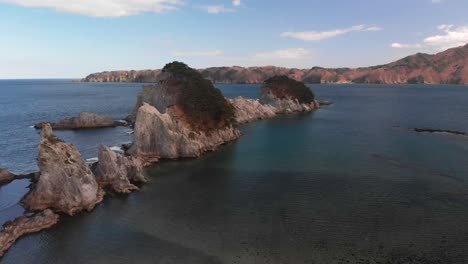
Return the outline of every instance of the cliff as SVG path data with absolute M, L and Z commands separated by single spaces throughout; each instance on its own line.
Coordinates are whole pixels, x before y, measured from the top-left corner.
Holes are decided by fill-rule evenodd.
M 388 64 L 369 67 L 353 68 L 330 68 L 314 67 L 310 69 L 291 69 L 271 66 L 246 68 L 237 66 L 231 67 L 216 67 L 198 70 L 202 75 L 216 83 L 234 83 L 261 84 L 267 79 L 277 75 L 285 75 L 293 79 L 307 83 L 358 83 L 391 84 L 421 83 L 434 84 L 468 84 L 468 45 L 454 48 L 434 55 L 419 53 Z M 90 75 L 82 80 L 86 82 L 156 82 L 161 70 L 145 70 L 143 71 L 123 71 L 96 73 Z
M 85 112 L 81 112 L 78 117 L 67 118 L 57 123 L 42 122 L 35 125 L 34 127 L 37 129 L 42 129 L 45 124 L 51 124 L 52 129 L 59 130 L 73 130 L 84 129 L 101 128 L 114 127 L 120 124 L 119 122 L 113 120 L 111 116 L 93 113 Z
M 95 177 L 77 149 L 73 144 L 66 143 L 62 141 L 53 134 L 51 126 L 47 124 L 43 127 L 41 135 L 41 141 L 39 146 L 38 163 L 40 170 L 40 174 L 30 193 L 23 199 L 23 203 L 28 209 L 35 210 L 44 210 L 49 208 L 72 215 L 83 210 L 92 210 L 96 204 L 102 200 L 104 194 L 97 184 Z

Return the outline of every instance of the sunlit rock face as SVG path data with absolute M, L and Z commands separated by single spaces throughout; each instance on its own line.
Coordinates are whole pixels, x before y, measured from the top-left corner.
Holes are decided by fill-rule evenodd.
M 138 157 L 143 160 L 187 158 L 199 157 L 202 153 L 215 150 L 221 145 L 225 143 L 239 138 L 240 134 L 239 130 L 233 127 L 227 127 L 223 129 L 217 129 L 209 132 L 199 131 L 195 131 L 186 123 L 182 120 L 177 118 L 173 108 L 167 109 L 166 113 L 160 113 L 158 109 L 148 104 L 144 103 L 139 109 L 135 125 L 134 142 L 129 151 L 129 153 Z
M 236 113 L 236 120 L 238 124 L 247 123 L 252 122 L 257 120 L 268 119 L 276 116 L 276 108 L 271 105 L 267 104 L 262 104 L 259 100 L 242 98 L 243 97 L 239 97 L 234 99 L 230 99 L 230 103 L 234 106 Z
M 99 187 L 94 175 L 80 154 L 77 148 L 72 144 L 64 142 L 54 135 L 50 124 L 45 124 L 41 134 L 41 141 L 39 146 L 38 163 L 40 170 L 40 174 L 30 193 L 23 200 L 24 205 L 31 210 L 43 210 L 49 208 L 72 215 L 83 210 L 92 210 L 96 204 L 102 201 L 103 192 Z

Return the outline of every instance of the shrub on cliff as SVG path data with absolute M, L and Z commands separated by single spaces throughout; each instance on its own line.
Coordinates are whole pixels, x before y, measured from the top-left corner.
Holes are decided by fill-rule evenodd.
M 214 87 L 211 82 L 203 77 L 201 73 L 180 62 L 173 62 L 166 65 L 162 71 L 165 73 L 170 73 L 172 77 L 181 87 L 178 99 L 178 104 L 182 109 L 187 118 L 187 122 L 195 129 L 207 131 L 232 125 L 235 123 L 235 111 L 233 107 L 224 97 L 220 90 Z
M 265 87 L 270 90 L 272 94 L 278 98 L 282 99 L 289 98 L 297 99 L 300 103 L 304 103 L 308 104 L 314 101 L 315 96 L 311 90 L 303 83 L 295 80 L 283 75 L 275 76 L 270 78 L 265 81 Z

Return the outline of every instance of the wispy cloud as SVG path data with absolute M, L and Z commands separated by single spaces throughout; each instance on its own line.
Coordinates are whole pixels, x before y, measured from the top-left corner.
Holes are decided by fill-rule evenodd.
M 283 37 L 286 37 L 298 39 L 305 41 L 319 41 L 327 39 L 332 38 L 352 32 L 376 31 L 382 30 L 381 27 L 361 25 L 358 25 L 347 28 L 341 29 L 337 29 L 326 31 L 307 31 L 294 32 L 292 31 L 288 32 L 284 32 L 280 35 Z
M 284 49 L 267 52 L 263 52 L 255 54 L 254 53 L 253 59 L 285 59 L 292 60 L 303 59 L 307 59 L 311 56 L 311 52 L 308 50 L 304 48 L 290 48 L 288 49 Z
M 241 0 L 233 0 L 232 3 L 233 6 L 237 6 L 236 7 L 241 5 L 241 3 L 242 5 Z
M 212 51 L 176 51 L 172 52 L 172 54 L 173 56 L 186 58 L 191 57 L 220 57 L 224 56 L 224 52 L 219 50 L 214 50 Z
M 29 7 L 50 8 L 62 12 L 72 13 L 86 16 L 99 17 L 119 17 L 135 15 L 147 12 L 156 12 L 156 13 L 174 10 L 178 9 L 183 4 L 183 0 L 0 0 L 1 2 L 19 5 Z
M 450 48 L 464 45 L 468 43 L 468 26 L 464 26 L 444 25 L 446 24 L 438 26 L 438 29 L 443 33 L 437 35 L 429 36 L 423 39 L 421 43 L 413 44 L 409 44 L 393 43 L 391 46 L 394 48 L 431 48 L 437 50 L 444 50 Z
M 204 10 L 210 14 L 218 14 L 225 13 L 234 12 L 234 9 L 225 7 L 224 5 L 207 5 L 205 6 L 200 6 L 200 8 Z

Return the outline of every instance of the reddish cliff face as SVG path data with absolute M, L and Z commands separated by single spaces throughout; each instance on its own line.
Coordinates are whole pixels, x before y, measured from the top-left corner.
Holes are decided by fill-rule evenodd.
M 278 75 L 285 75 L 293 79 L 307 83 L 363 83 L 386 84 L 421 83 L 434 84 L 468 84 L 468 45 L 454 48 L 432 55 L 419 53 L 388 64 L 362 68 L 343 68 L 331 69 L 316 67 L 309 69 L 292 69 L 270 66 L 245 68 L 236 66 L 232 67 L 216 67 L 199 70 L 205 78 L 209 79 L 216 83 L 244 83 L 248 84 L 263 83 L 266 79 Z M 155 82 L 161 70 L 147 70 L 143 71 L 125 71 L 97 73 L 88 76 L 82 81 L 93 82 Z

